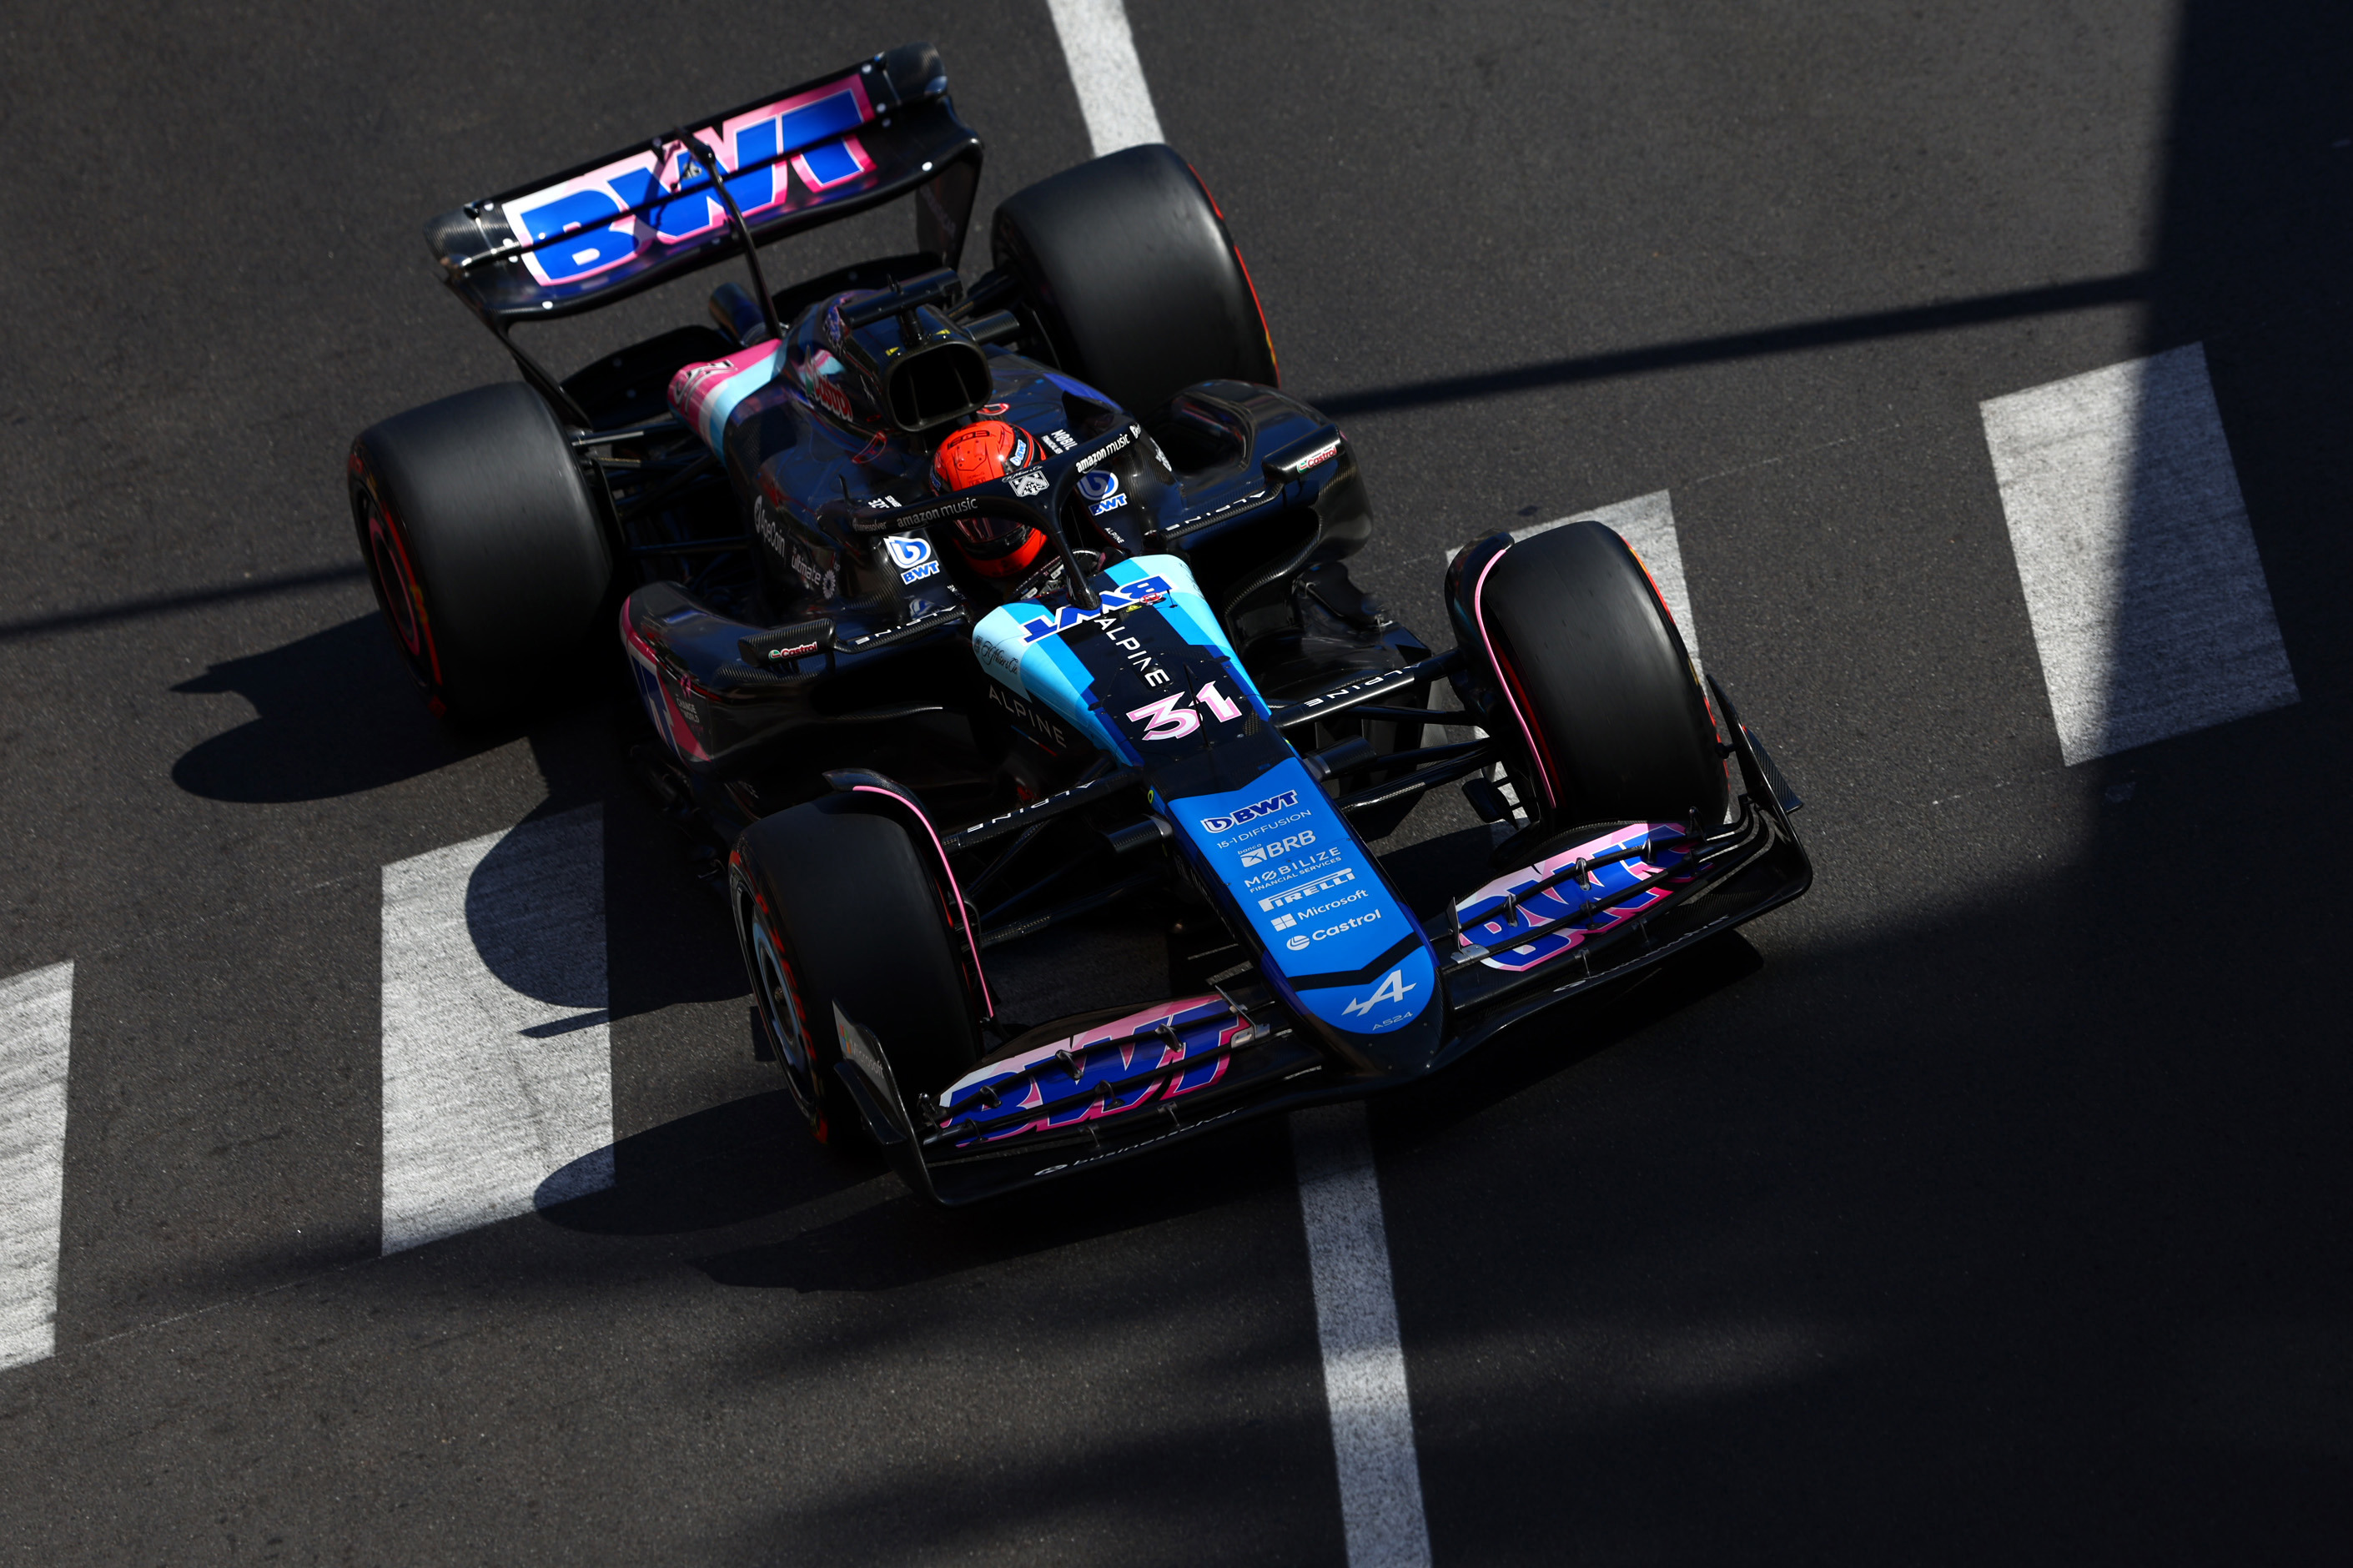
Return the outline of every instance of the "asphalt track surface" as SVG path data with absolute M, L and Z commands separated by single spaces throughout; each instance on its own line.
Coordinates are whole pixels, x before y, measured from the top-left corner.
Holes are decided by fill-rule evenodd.
M 2344 995 L 2353 358 L 2353 40 L 2342 5 L 2075 4 L 1278 7 L 1137 0 L 1133 32 L 1162 124 L 1232 217 L 1293 390 L 1332 411 L 1356 441 L 1382 519 L 1361 577 L 1434 636 L 1438 557 L 1470 536 L 1668 489 L 1703 647 L 1805 792 L 1815 891 L 1626 995 L 1543 1017 L 1440 1082 L 1370 1109 L 1431 1557 L 1438 1563 L 2314 1561 L 2353 1526 L 2353 1081 Z M 933 38 L 990 154 L 980 209 L 1089 151 L 1045 5 L 126 9 L 18 3 L 0 21 L 0 978 L 75 964 L 55 1355 L 0 1373 L 0 1545 L 20 1561 L 1340 1562 L 1344 1547 L 1296 1177 L 1279 1121 L 958 1217 L 808 1146 L 746 1042 L 744 991 L 723 923 L 621 772 L 615 710 L 586 701 L 506 736 L 453 738 L 414 700 L 357 573 L 340 468 L 351 435 L 385 414 L 509 374 L 495 346 L 438 287 L 417 230 L 431 212 L 909 38 Z M 380 868 L 592 803 L 604 819 L 616 1186 L 596 1196 L 381 1258 Z M 2070 766 L 2063 763 L 1978 404 L 2200 342 L 2299 701 Z M 561 343 L 564 363 L 699 306 L 691 284 Z M 1407 838 L 1467 828 L 1439 805 Z

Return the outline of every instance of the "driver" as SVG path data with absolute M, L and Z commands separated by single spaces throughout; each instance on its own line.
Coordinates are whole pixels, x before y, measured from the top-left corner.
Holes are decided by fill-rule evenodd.
M 1040 446 L 1029 433 L 1000 420 L 984 419 L 955 431 L 941 443 L 931 467 L 934 491 L 944 494 L 995 479 L 1036 465 Z M 991 577 L 1011 577 L 1029 569 L 1048 542 L 1044 532 L 1018 520 L 984 517 L 959 520 L 954 524 L 958 549 L 976 571 Z

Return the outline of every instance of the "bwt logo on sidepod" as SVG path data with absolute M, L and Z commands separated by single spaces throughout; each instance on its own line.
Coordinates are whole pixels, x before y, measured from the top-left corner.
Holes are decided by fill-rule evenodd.
M 890 535 L 883 541 L 892 565 L 899 570 L 903 583 L 910 584 L 937 574 L 940 567 L 929 541 L 919 536 Z
M 1120 489 L 1120 483 L 1116 475 L 1105 469 L 1096 468 L 1082 474 L 1077 484 L 1078 492 L 1089 505 L 1091 514 L 1100 516 L 1127 505 L 1128 499 Z
M 1299 797 L 1297 790 L 1290 790 L 1257 802 L 1235 808 L 1229 815 L 1205 817 L 1199 820 L 1203 830 L 1212 834 L 1222 833 L 1240 824 L 1278 811 L 1288 809 L 1297 805 Z

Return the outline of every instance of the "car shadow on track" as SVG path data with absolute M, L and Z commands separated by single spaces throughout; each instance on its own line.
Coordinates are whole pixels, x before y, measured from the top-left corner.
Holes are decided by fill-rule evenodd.
M 810 1138 L 788 1093 L 780 1089 L 712 1107 L 623 1140 L 550 1175 L 540 1218 L 564 1230 L 612 1237 L 678 1237 L 764 1221 L 788 1232 L 688 1259 L 719 1285 L 818 1292 L 893 1290 L 1159 1222 L 1248 1197 L 1290 1177 L 1289 1147 L 1282 1124 L 1270 1121 L 1222 1132 L 1094 1173 L 1086 1181 L 1051 1184 L 956 1212 L 933 1209 L 905 1189 L 870 1146 L 820 1147 Z M 579 1176 L 610 1162 L 611 1187 L 576 1198 Z
M 778 1090 L 740 1099 L 658 1126 L 587 1157 L 582 1167 L 609 1161 L 613 1186 L 585 1197 L 559 1198 L 578 1189 L 572 1166 L 549 1177 L 543 1219 L 566 1230 L 620 1237 L 685 1236 L 766 1221 L 770 1236 L 687 1259 L 716 1284 L 809 1292 L 872 1292 L 904 1289 L 1260 1196 L 1293 1180 L 1288 1132 L 1281 1118 L 1246 1123 L 1065 1182 L 1052 1183 L 959 1211 L 935 1211 L 902 1187 L 871 1148 L 820 1149 L 809 1137 L 788 1094 Z M 1748 977 L 1762 965 L 1754 949 L 1734 934 L 1657 967 L 1658 984 L 1635 981 L 1572 1004 L 1507 1033 L 1454 1069 L 1378 1101 L 1384 1141 L 1424 1142 Z
M 621 1140 L 552 1173 L 542 1185 L 542 1216 L 565 1229 L 610 1236 L 670 1236 L 722 1228 L 768 1215 L 881 1173 L 881 1161 L 803 1149 L 811 1142 L 788 1092 L 779 1089 L 711 1107 Z M 609 1162 L 613 1185 L 584 1196 L 563 1199 L 560 1194 L 578 1191 L 582 1174 Z
M 262 653 L 220 663 L 171 689 L 183 694 L 237 693 L 254 705 L 255 719 L 189 749 L 173 766 L 174 782 L 193 795 L 243 804 L 285 804 L 355 795 L 427 773 L 512 740 L 512 733 L 458 734 L 429 714 L 392 648 L 378 616 L 373 612 Z
M 1247 1200 L 1291 1179 L 1290 1147 L 1282 1123 L 1269 1121 L 1239 1127 L 1089 1174 L 1084 1180 L 1050 1184 L 955 1212 L 933 1209 L 888 1178 L 877 1184 L 879 1200 L 784 1238 L 712 1253 L 691 1261 L 713 1282 L 733 1287 L 806 1292 L 872 1292 L 902 1289 L 1160 1224 L 1181 1216 Z

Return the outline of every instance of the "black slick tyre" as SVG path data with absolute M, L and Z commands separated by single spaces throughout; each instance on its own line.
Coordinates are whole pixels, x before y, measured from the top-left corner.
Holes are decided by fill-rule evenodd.
M 1620 535 L 1599 522 L 1586 520 L 1536 535 L 1503 552 L 1477 587 L 1477 609 L 1500 679 L 1524 732 L 1515 738 L 1532 751 L 1552 822 L 1562 829 L 1605 822 L 1698 819 L 1688 825 L 1704 832 L 1724 818 L 1728 785 L 1713 719 L 1684 642 L 1643 565 Z
M 799 1106 L 819 1141 L 836 1144 L 860 1126 L 857 1114 L 832 1068 L 840 1057 L 835 1006 L 874 1035 L 903 1094 L 936 1093 L 968 1068 L 978 1055 L 975 1021 L 953 950 L 943 896 L 901 823 L 835 795 L 765 817 L 744 831 L 730 860 L 729 893 L 741 950 L 760 1020 Z
M 1092 160 L 1021 190 L 997 207 L 992 233 L 993 259 L 1022 280 L 1027 309 L 1055 364 L 1135 412 L 1150 408 L 1195 382 L 1222 378 L 1275 385 L 1277 363 L 1253 287 L 1220 212 L 1187 163 L 1166 145 L 1147 143 Z
M 435 711 L 462 723 L 512 716 L 579 660 L 614 580 L 613 558 L 584 477 L 560 426 L 542 396 L 518 382 L 479 388 L 387 418 L 361 434 L 348 462 L 351 504 L 363 555 L 395 642 Z

